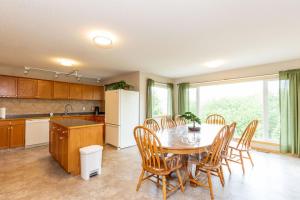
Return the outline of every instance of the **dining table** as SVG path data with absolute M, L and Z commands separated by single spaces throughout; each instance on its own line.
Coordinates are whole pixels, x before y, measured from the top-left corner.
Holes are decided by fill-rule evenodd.
M 200 124 L 200 131 L 191 131 L 188 127 L 192 125 L 188 124 L 186 125 L 178 126 L 174 128 L 165 129 L 159 130 L 156 134 L 161 144 L 162 152 L 166 154 L 173 154 L 180 155 L 183 163 L 182 169 L 184 172 L 183 181 L 185 185 L 188 180 L 190 180 L 190 185 L 195 186 L 191 181 L 194 178 L 192 174 L 192 166 L 189 166 L 189 155 L 196 155 L 201 156 L 201 153 L 206 152 L 213 142 L 216 135 L 217 135 L 224 125 L 210 124 Z
M 192 131 L 187 128 L 191 125 L 186 125 L 178 126 L 174 128 L 167 129 L 163 129 L 155 133 L 161 143 L 162 152 L 183 155 L 187 155 L 191 154 L 200 153 L 206 151 L 207 149 L 212 143 L 215 137 L 224 125 L 208 124 L 200 124 L 200 131 Z

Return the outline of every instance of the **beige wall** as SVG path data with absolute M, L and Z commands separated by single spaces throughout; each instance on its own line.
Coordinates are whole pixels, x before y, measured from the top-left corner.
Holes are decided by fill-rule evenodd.
M 133 73 L 129 73 L 117 76 L 112 77 L 104 80 L 99 83 L 102 85 L 104 85 L 116 82 L 118 82 L 123 80 L 128 84 L 132 86 L 133 86 L 135 91 L 139 91 L 139 80 L 140 72 L 131 72 Z
M 4 98 L 0 98 L 0 107 L 6 107 L 6 112 L 8 115 L 13 114 L 45 114 L 53 112 L 54 113 L 63 113 L 64 111 L 64 106 L 67 104 L 71 104 L 73 108 L 73 112 L 89 112 L 93 111 L 95 106 L 99 106 L 100 105 L 100 101 L 90 101 L 68 100 L 51 100 L 29 99 L 18 99 Z M 83 107 L 85 107 L 85 110 L 83 110 Z

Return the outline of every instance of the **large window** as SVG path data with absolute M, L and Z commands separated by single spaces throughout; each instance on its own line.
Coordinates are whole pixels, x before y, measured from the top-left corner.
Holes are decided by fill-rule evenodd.
M 279 111 L 279 85 L 278 80 L 258 80 L 256 81 L 252 81 L 233 83 L 209 85 L 205 86 L 199 86 L 190 88 L 190 110 L 200 115 L 203 122 L 209 114 L 217 113 L 223 115 L 228 122 L 236 121 L 237 123 L 236 135 L 241 135 L 248 124 L 254 119 L 259 119 L 259 125 L 254 139 L 275 142 L 279 142 L 279 130 L 280 126 Z
M 169 112 L 168 111 L 169 106 L 168 105 L 169 100 L 168 99 L 169 95 L 168 94 L 168 90 L 167 85 L 163 84 L 155 84 L 154 88 L 153 86 L 152 107 L 152 116 L 154 117 L 158 117 L 166 115 L 168 115 Z

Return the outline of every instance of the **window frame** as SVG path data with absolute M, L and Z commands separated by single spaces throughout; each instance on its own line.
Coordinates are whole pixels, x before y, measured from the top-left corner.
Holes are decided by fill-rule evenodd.
M 162 88 L 166 89 L 167 95 L 168 98 L 168 91 L 169 93 L 168 89 L 167 84 L 156 82 L 155 82 L 153 87 L 152 89 L 153 91 L 154 87 Z M 164 115 L 165 114 L 161 115 L 154 115 L 153 110 L 154 110 L 153 99 L 152 101 L 152 118 L 160 118 L 164 116 L 168 115 L 168 107 L 169 107 L 167 104 L 167 113 Z M 167 99 L 167 103 L 168 105 L 168 101 Z M 153 95 L 154 97 L 154 92 Z
M 256 81 L 262 81 L 262 92 L 263 90 L 262 99 L 262 120 L 261 125 L 263 130 L 262 131 L 262 138 L 258 138 L 252 139 L 255 141 L 268 143 L 273 144 L 279 144 L 279 139 L 278 141 L 270 138 L 269 125 L 269 103 L 268 98 L 269 100 L 269 94 L 268 81 L 275 81 L 275 80 L 279 81 L 279 77 L 278 74 L 274 74 L 276 75 L 271 75 L 252 77 L 233 79 L 232 79 L 217 81 L 204 82 L 202 83 L 191 84 L 190 88 L 197 88 L 196 93 L 197 99 L 196 107 L 197 105 L 197 115 L 200 115 L 201 111 L 200 110 L 200 101 L 199 101 L 201 97 L 200 91 L 200 87 L 206 86 L 221 85 L 238 83 Z M 278 91 L 279 89 L 279 84 L 278 86 Z

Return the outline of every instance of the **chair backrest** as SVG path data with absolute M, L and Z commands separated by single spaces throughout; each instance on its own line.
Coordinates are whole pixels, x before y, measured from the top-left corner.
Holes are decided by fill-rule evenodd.
M 229 126 L 227 125 L 221 129 L 214 139 L 209 151 L 209 156 L 203 161 L 210 166 L 216 166 L 220 164 L 221 160 L 222 151 L 223 151 L 226 141 L 227 136 L 228 138 L 229 130 Z
M 209 124 L 216 124 L 225 125 L 225 118 L 222 116 L 218 114 L 212 114 L 208 116 L 206 120 L 206 123 Z
M 184 118 L 179 115 L 175 117 L 175 122 L 177 126 L 180 126 L 188 124 L 187 123 L 187 122 Z
M 248 149 L 250 148 L 251 142 L 256 130 L 258 124 L 258 120 L 252 120 L 254 121 L 250 122 L 248 126 L 247 126 L 238 143 L 237 148 L 241 148 Z
M 149 129 L 155 132 L 159 131 L 160 129 L 160 127 L 157 121 L 152 118 L 149 118 L 144 121 L 144 126 Z
M 167 170 L 167 166 L 166 162 L 165 157 L 161 150 L 161 144 L 155 133 L 151 130 L 143 126 L 136 126 L 134 130 L 134 135 L 140 154 L 142 158 L 143 165 L 143 169 L 156 171 Z
M 229 145 L 234 135 L 234 134 L 236 127 L 236 122 L 233 122 L 233 123 L 229 125 L 229 130 L 226 140 L 224 148 L 224 152 L 226 156 L 228 152 Z
M 176 125 L 175 121 L 170 118 L 172 117 L 166 116 L 165 116 L 161 118 L 161 125 L 162 129 L 164 129 L 175 128 L 176 126 Z

